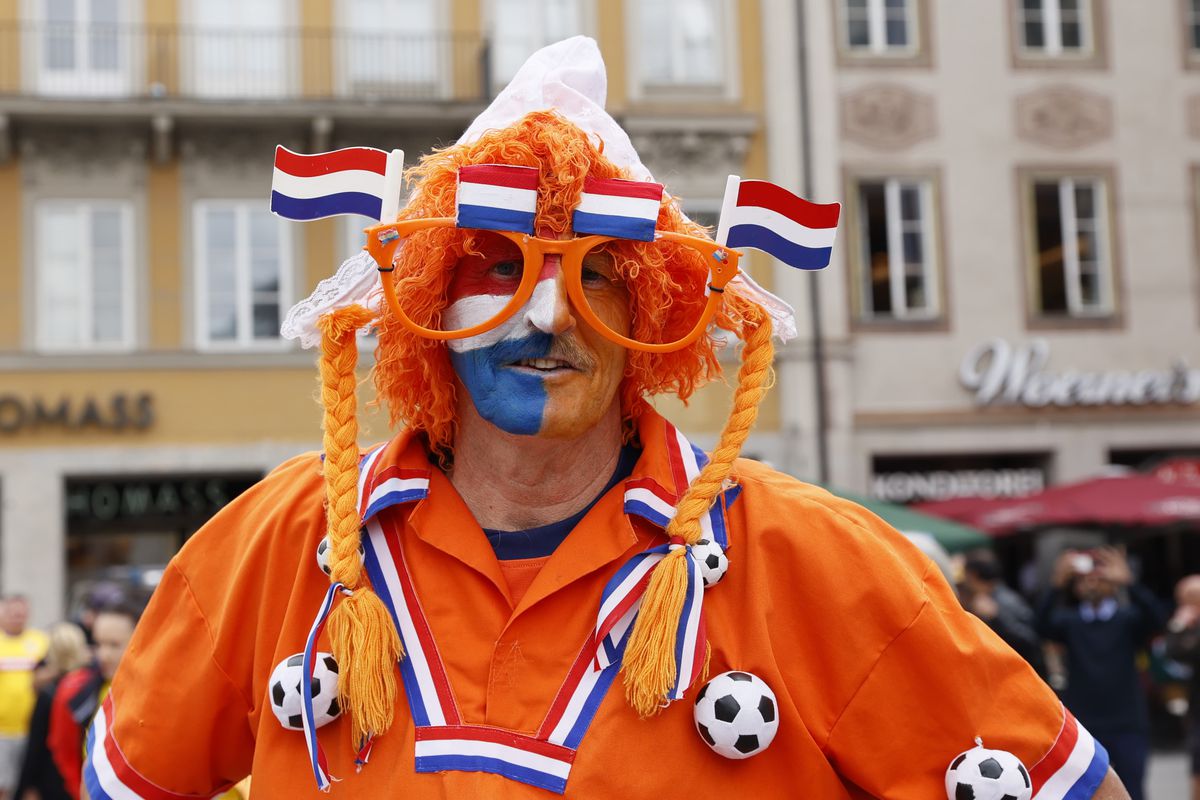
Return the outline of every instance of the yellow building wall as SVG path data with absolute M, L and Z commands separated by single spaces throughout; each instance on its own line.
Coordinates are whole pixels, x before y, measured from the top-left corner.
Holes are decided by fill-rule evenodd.
M 180 320 L 187 292 L 183 284 L 184 278 L 181 266 L 182 249 L 180 175 L 181 171 L 178 161 L 163 165 L 148 164 L 146 187 L 147 258 L 149 346 L 151 350 L 178 350 L 182 344 L 182 327 Z
M 0 445 L 8 447 L 73 446 L 101 445 L 134 446 L 249 444 L 253 442 L 311 440 L 315 447 L 321 436 L 321 411 L 318 401 L 317 369 L 313 368 L 264 369 L 186 369 L 143 371 L 100 371 L 49 373 L 34 371 L 13 371 L 5 373 L 6 390 L 0 408 L 0 427 L 10 428 L 19 413 L 13 403 L 19 403 L 28 420 L 37 401 L 50 414 L 65 400 L 67 417 L 78 424 L 92 401 L 96 423 L 68 428 L 59 424 L 26 425 L 0 436 Z M 360 442 L 367 443 L 388 437 L 386 412 L 365 408 L 365 402 L 374 396 L 370 385 L 360 388 Z M 118 432 L 110 429 L 118 415 L 113 404 L 116 397 L 124 396 L 126 428 Z M 143 417 L 140 397 L 149 394 L 153 422 L 141 430 L 135 422 Z
M 23 227 L 21 170 L 19 161 L 14 160 L 0 166 L 0 241 L 4 244 L 0 261 L 0 351 L 19 349 L 21 344 L 22 302 L 23 293 L 22 278 L 24 271 L 22 240 Z
M 300 4 L 298 26 L 301 38 L 300 43 L 300 89 L 303 97 L 332 97 L 333 91 L 332 81 L 334 73 L 333 58 L 339 43 L 334 41 L 334 0 L 303 0 Z
M 157 84 L 168 95 L 175 95 L 181 90 L 180 67 L 181 54 L 180 39 L 180 0 L 145 0 L 142 17 L 147 37 L 144 49 L 146 68 L 145 74 L 147 89 Z
M 17 91 L 21 84 L 21 41 L 19 21 L 20 0 L 0 0 L 0 93 L 12 93 Z

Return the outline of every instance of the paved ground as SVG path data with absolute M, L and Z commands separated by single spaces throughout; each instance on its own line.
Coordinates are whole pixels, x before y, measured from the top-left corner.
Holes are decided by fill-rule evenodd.
M 1157 752 L 1152 755 L 1148 771 L 1147 790 L 1147 800 L 1189 800 L 1189 766 L 1187 757 L 1184 753 L 1164 752 Z

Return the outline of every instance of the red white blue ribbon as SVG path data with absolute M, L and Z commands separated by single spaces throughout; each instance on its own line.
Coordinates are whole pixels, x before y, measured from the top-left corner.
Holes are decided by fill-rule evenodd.
M 338 593 L 345 591 L 343 584 L 336 582 L 329 587 L 307 639 L 303 653 L 302 672 L 304 678 L 301 689 L 302 697 L 302 726 L 311 765 L 318 788 L 323 791 L 328 791 L 334 778 L 330 775 L 325 754 L 317 736 L 312 700 L 312 685 L 316 651 L 316 645 L 323 630 L 329 614 Z

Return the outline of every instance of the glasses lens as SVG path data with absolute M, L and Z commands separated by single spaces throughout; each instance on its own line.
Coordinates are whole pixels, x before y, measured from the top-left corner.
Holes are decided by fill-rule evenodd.
M 595 316 L 614 332 L 645 344 L 670 344 L 685 338 L 702 320 L 707 301 L 708 267 L 703 253 L 685 245 L 658 240 L 651 242 L 609 241 L 595 247 L 583 258 L 581 279 L 584 297 Z
M 463 254 L 456 263 L 447 293 L 447 306 L 434 325 L 436 329 L 449 332 L 469 329 L 486 323 L 506 313 L 522 281 L 524 266 L 523 252 L 513 241 L 498 233 L 487 231 L 469 231 L 463 243 Z

